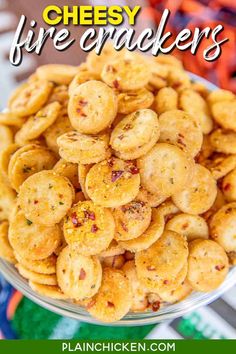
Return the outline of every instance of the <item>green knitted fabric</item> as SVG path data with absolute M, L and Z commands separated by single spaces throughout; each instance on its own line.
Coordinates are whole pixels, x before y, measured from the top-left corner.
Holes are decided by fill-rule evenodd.
M 83 323 L 70 319 L 64 318 L 49 311 L 37 305 L 26 298 L 23 298 L 16 311 L 13 319 L 12 320 L 12 324 L 15 331 L 20 339 L 45 339 L 49 338 L 60 339 L 100 339 L 98 340 L 107 339 L 142 339 L 151 331 L 154 326 L 130 327 L 115 327 L 109 326 L 107 327 Z

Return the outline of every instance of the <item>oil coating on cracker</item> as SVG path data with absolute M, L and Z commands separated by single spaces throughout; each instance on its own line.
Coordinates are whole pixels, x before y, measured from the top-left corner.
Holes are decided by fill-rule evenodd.
M 71 301 L 85 308 L 91 316 L 102 322 L 117 322 L 129 312 L 157 311 L 164 306 L 181 301 L 194 291 L 211 292 L 224 282 L 230 267 L 235 264 L 236 246 L 234 232 L 236 225 L 236 150 L 235 115 L 236 99 L 233 93 L 221 89 L 211 92 L 200 82 L 193 82 L 179 60 L 169 54 L 151 58 L 123 50 L 117 53 L 109 43 L 99 57 L 91 51 L 85 62 L 78 66 L 52 64 L 39 67 L 28 80 L 14 91 L 9 99 L 7 112 L 0 114 L 0 242 L 0 257 L 15 266 L 21 276 L 27 279 L 32 290 L 42 296 Z

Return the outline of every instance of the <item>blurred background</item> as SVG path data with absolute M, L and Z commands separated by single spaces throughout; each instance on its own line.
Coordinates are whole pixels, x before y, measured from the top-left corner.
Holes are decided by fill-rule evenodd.
M 220 299 L 209 306 L 202 308 L 172 322 L 158 325 L 140 327 L 118 328 L 90 325 L 56 315 L 36 305 L 10 286 L 0 275 L 0 338 L 44 339 L 48 338 L 59 339 L 103 339 L 184 338 L 207 338 L 211 339 L 224 338 L 236 339 L 236 288 L 232 289 Z M 151 27 L 155 28 L 161 17 L 163 11 L 166 7 L 172 11 L 169 19 L 167 29 L 176 34 L 184 28 L 194 29 L 196 27 L 203 28 L 207 26 L 214 27 L 218 24 L 224 25 L 224 37 L 229 37 L 229 41 L 223 45 L 223 52 L 221 56 L 216 62 L 208 63 L 202 58 L 203 41 L 195 57 L 188 52 L 174 51 L 172 54 L 182 58 L 186 69 L 205 78 L 219 86 L 236 92 L 236 0 L 160 0 L 118 1 L 108 0 L 110 5 L 141 5 L 143 8 L 136 25 L 136 31 L 141 32 L 144 28 Z M 0 0 L 0 110 L 6 106 L 7 98 L 14 87 L 31 74 L 37 66 L 46 63 L 64 63 L 77 65 L 83 61 L 85 54 L 75 45 L 64 52 L 57 52 L 50 43 L 46 44 L 40 56 L 33 54 L 28 55 L 24 54 L 24 59 L 20 67 L 11 66 L 8 59 L 11 43 L 20 17 L 23 13 L 29 21 L 33 19 L 37 21 L 38 25 L 47 28 L 41 17 L 42 10 L 52 2 L 48 0 L 31 1 L 27 0 Z M 57 0 L 56 5 L 81 5 L 86 4 L 99 5 L 108 3 L 96 0 L 90 1 L 68 1 Z M 77 38 L 87 28 L 78 26 L 70 28 L 72 37 Z

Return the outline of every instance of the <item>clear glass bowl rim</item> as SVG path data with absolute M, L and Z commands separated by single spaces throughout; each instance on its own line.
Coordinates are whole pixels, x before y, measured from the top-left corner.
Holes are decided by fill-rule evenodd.
M 4 260 L 0 259 L 0 271 L 7 281 L 29 299 L 52 312 L 84 322 L 106 326 L 137 326 L 160 323 L 166 321 L 170 321 L 176 318 L 184 315 L 189 312 L 197 309 L 198 307 L 206 305 L 212 302 L 221 296 L 232 287 L 236 284 L 236 267 L 230 269 L 227 277 L 220 287 L 213 292 L 207 293 L 193 292 L 190 296 L 178 303 L 168 305 L 164 307 L 157 312 L 148 311 L 146 312 L 128 313 L 124 318 L 117 322 L 113 323 L 103 323 L 92 317 L 90 315 L 85 309 L 69 301 L 57 300 L 42 296 L 33 291 L 29 286 L 26 280 L 20 276 L 15 267 Z M 212 91 L 218 88 L 208 81 L 194 74 L 188 73 L 193 81 L 197 81 L 205 84 L 208 89 Z

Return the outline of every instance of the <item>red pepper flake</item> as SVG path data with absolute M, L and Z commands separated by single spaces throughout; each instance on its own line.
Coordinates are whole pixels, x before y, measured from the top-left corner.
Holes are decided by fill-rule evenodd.
M 185 230 L 188 228 L 189 224 L 186 222 L 187 223 L 183 224 L 182 229 Z
M 151 304 L 152 308 L 153 311 L 156 312 L 160 309 L 160 303 L 161 305 L 160 301 L 156 301 Z
M 138 167 L 134 166 L 132 166 L 129 168 L 129 172 L 134 175 L 139 173 L 139 171 Z
M 59 198 L 62 199 L 63 198 L 63 194 L 59 194 Z
M 81 107 L 79 107 L 76 109 L 77 113 L 79 113 L 81 117 L 87 117 L 87 116 L 83 111 Z
M 83 107 L 87 105 L 88 103 L 88 102 L 82 99 L 79 100 L 79 105 Z
M 200 161 L 201 157 L 201 153 L 199 152 L 194 158 L 194 160 L 196 163 Z
M 106 71 L 109 72 L 116 73 L 117 71 L 112 65 L 108 65 Z
M 186 147 L 186 145 L 183 141 L 182 138 L 178 138 L 177 141 L 179 144 L 185 147 Z
M 114 182 L 115 182 L 123 175 L 124 171 L 119 170 L 117 171 L 112 171 L 111 176 L 111 181 Z
M 114 80 L 113 83 L 113 87 L 117 89 L 119 88 L 119 84 L 118 80 Z
M 121 222 L 122 229 L 127 232 L 128 232 L 128 229 L 125 223 Z
M 99 229 L 97 225 L 95 224 L 93 224 L 91 228 L 91 232 L 94 233 L 96 233 Z
M 111 308 L 114 308 L 115 307 L 114 303 L 113 303 L 109 301 L 107 301 L 107 306 Z
M 165 285 L 166 285 L 170 282 L 168 280 L 164 280 L 163 283 Z
M 71 218 L 72 224 L 73 222 L 74 227 L 77 227 L 75 228 L 82 226 L 82 223 L 78 220 L 76 212 L 74 212 L 73 214 L 72 212 Z
M 122 212 L 124 212 L 124 213 L 129 210 L 129 206 L 125 205 L 124 204 L 121 208 Z
M 166 224 L 171 218 L 172 220 L 172 218 L 174 215 L 175 214 L 171 213 L 167 215 L 165 215 L 164 219 Z
M 135 254 L 129 251 L 126 251 L 124 255 L 126 260 L 128 261 L 129 260 L 133 260 L 135 256 L 133 255 Z
M 225 212 L 225 214 L 230 214 L 233 210 L 232 206 L 231 208 L 230 206 Z
M 35 205 L 39 203 L 39 201 L 38 200 L 34 200 L 34 203 Z
M 95 305 L 96 301 L 97 300 L 92 300 L 87 304 L 86 308 L 89 309 Z
M 217 271 L 220 271 L 224 269 L 226 267 L 223 265 L 216 265 L 215 268 Z
M 176 82 L 173 83 L 172 86 L 173 89 L 177 89 L 181 86 L 181 82 L 176 81 Z
M 147 270 L 150 271 L 155 271 L 157 269 L 153 266 L 147 266 Z
M 117 258 L 117 256 L 114 256 L 112 262 L 112 267 L 115 267 Z
M 92 220 L 95 220 L 96 219 L 95 214 L 93 211 L 85 210 L 84 213 L 85 218 Z
M 232 184 L 228 183 L 224 186 L 223 187 L 224 192 L 225 191 L 229 191 L 231 187 L 231 185 Z
M 124 138 L 124 134 L 122 134 L 118 136 L 119 141 L 120 140 L 123 140 Z
M 129 123 L 127 124 L 123 127 L 123 130 L 127 131 L 131 129 L 133 126 Z
M 80 270 L 79 280 L 84 280 L 86 277 L 86 273 L 84 269 L 82 267 Z
M 107 159 L 109 160 L 107 161 L 109 166 L 112 167 L 113 167 L 114 163 L 114 158 L 110 158 L 111 159 Z

